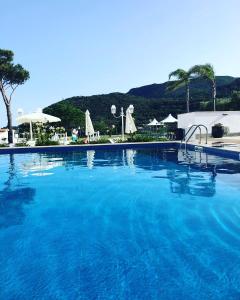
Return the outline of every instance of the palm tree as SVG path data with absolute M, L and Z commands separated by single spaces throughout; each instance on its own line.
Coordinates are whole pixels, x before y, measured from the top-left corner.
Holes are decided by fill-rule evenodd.
M 205 79 L 210 81 L 212 86 L 212 95 L 213 101 L 214 111 L 216 111 L 216 82 L 214 69 L 212 65 L 210 64 L 205 64 L 203 65 L 196 65 L 191 68 L 190 71 L 191 74 L 197 76 L 197 77 L 201 77 Z
M 169 74 L 169 80 L 172 78 L 176 79 L 168 86 L 168 90 L 174 90 L 184 85 L 185 85 L 186 89 L 186 104 L 187 112 L 189 112 L 189 108 L 190 92 L 190 81 L 191 73 L 182 69 L 177 69 Z

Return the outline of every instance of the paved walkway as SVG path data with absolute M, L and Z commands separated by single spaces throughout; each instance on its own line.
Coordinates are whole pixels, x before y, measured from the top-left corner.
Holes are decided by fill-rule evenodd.
M 240 151 L 240 136 L 226 136 L 228 137 L 219 138 L 215 138 L 209 137 L 208 139 L 208 143 L 207 145 L 211 147 L 217 147 L 226 149 L 236 151 Z M 197 142 L 197 140 L 194 142 L 193 143 L 197 145 L 198 140 Z

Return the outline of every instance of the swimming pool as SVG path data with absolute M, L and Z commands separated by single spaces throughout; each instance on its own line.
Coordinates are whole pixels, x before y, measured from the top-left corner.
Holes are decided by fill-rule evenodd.
M 187 154 L 175 148 L 163 149 L 155 147 L 145 149 L 87 150 L 50 153 L 7 154 L 0 155 L 0 299 L 172 299 L 240 299 L 240 161 L 189 150 Z

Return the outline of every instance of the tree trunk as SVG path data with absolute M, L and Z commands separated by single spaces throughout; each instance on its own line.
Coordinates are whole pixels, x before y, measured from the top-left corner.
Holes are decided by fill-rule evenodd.
M 10 104 L 7 104 L 5 103 L 7 114 L 8 124 L 7 126 L 9 131 L 8 132 L 8 143 L 13 143 L 13 135 L 12 120 L 12 116 Z
M 186 86 L 186 107 L 188 114 L 190 110 L 189 109 L 190 94 L 190 90 L 189 83 L 187 83 Z
M 212 90 L 213 96 L 212 94 L 213 98 L 213 103 L 214 111 L 216 111 L 216 83 L 214 79 L 212 82 Z
M 12 126 L 12 116 L 11 112 L 10 101 L 12 99 L 8 99 L 8 98 L 4 89 L 2 82 L 0 80 L 0 91 L 2 95 L 5 104 L 7 115 L 8 123 L 7 127 L 9 131 L 8 132 L 8 143 L 13 143 L 13 139 Z

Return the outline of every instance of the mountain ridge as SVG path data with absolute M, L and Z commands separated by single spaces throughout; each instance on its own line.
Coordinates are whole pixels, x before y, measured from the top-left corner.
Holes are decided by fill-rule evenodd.
M 171 92 L 167 91 L 168 82 L 158 84 L 156 83 L 131 89 L 126 93 L 114 92 L 106 94 L 102 94 L 89 96 L 76 96 L 67 98 L 57 102 L 45 108 L 44 112 L 54 115 L 62 119 L 62 125 L 69 128 L 84 125 L 84 113 L 87 109 L 91 112 L 91 117 L 98 130 L 103 130 L 113 125 L 119 126 L 119 122 L 111 114 L 110 108 L 112 104 L 116 105 L 119 114 L 121 106 L 126 109 L 132 103 L 135 108 L 134 116 L 138 125 L 144 124 L 154 117 L 160 120 L 171 113 L 175 116 L 186 111 L 185 88 L 181 87 L 176 90 Z M 193 79 L 190 85 L 190 111 L 203 110 L 212 110 L 211 85 L 207 80 L 199 79 Z M 240 78 L 229 76 L 216 76 L 217 90 L 217 108 L 226 110 L 231 109 L 231 98 L 234 91 L 240 91 Z M 234 107 L 240 109 L 240 105 L 236 104 Z
M 142 96 L 146 98 L 171 98 L 175 97 L 184 96 L 185 92 L 185 88 L 183 87 L 178 88 L 174 91 L 168 91 L 167 88 L 169 84 L 169 81 L 167 81 L 163 83 L 156 83 L 142 86 L 130 89 L 127 93 L 133 95 L 138 96 Z M 205 94 L 209 93 L 211 88 L 210 83 L 203 79 L 192 79 L 190 82 L 190 93 L 194 95 L 196 94 L 196 91 L 205 89 Z M 217 88 L 228 85 L 235 81 L 238 78 L 230 76 L 216 76 L 216 82 Z

